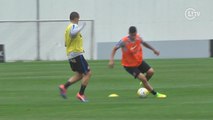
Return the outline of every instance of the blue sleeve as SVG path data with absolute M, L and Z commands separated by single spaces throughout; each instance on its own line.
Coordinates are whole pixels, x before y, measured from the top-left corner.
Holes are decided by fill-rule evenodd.
M 120 47 L 124 47 L 124 43 L 121 39 L 115 46 L 115 47 L 120 48 Z

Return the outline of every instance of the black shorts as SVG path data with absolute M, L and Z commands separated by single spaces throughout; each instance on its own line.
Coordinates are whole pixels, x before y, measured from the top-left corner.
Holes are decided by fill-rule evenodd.
M 137 78 L 137 76 L 141 73 L 146 73 L 151 67 L 144 61 L 141 63 L 142 64 L 137 67 L 125 67 L 124 65 L 125 70 L 136 78 Z
M 88 71 L 89 73 L 90 69 L 87 62 L 83 56 L 84 55 L 81 55 L 74 58 L 70 59 L 69 60 L 69 61 L 72 71 L 79 72 L 80 73 L 87 74 Z

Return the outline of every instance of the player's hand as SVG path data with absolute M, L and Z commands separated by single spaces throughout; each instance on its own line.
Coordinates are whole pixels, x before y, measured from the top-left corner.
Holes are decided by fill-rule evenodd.
M 160 54 L 160 52 L 156 50 L 153 51 L 155 55 L 159 56 Z
M 110 60 L 108 64 L 109 69 L 110 68 L 113 68 L 114 66 L 114 61 L 112 60 Z

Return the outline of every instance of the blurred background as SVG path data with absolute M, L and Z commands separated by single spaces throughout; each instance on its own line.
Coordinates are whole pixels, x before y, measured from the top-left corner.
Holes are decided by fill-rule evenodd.
M 19 61 L 48 60 L 54 61 L 57 60 L 67 60 L 64 44 L 64 32 L 66 27 L 69 23 L 69 14 L 73 11 L 79 11 L 81 22 L 86 22 L 87 25 L 82 32 L 84 38 L 85 58 L 91 60 L 101 60 L 108 59 L 112 48 L 122 37 L 128 34 L 128 28 L 133 25 L 137 27 L 139 33 L 143 38 L 146 41 L 161 52 L 161 55 L 157 57 L 150 51 L 144 48 L 144 54 L 145 58 L 207 58 L 213 56 L 213 7 L 212 9 L 213 1 L 211 0 L 0 0 L 0 61 Z M 120 60 L 121 54 L 119 51 L 115 58 Z

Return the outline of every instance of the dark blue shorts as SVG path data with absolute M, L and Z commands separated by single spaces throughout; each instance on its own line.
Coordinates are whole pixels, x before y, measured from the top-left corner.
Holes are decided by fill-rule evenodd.
M 124 65 L 125 70 L 136 78 L 137 78 L 137 76 L 141 73 L 146 73 L 151 67 L 144 61 L 141 63 L 142 64 L 137 67 L 125 67 Z
M 70 66 L 72 70 L 72 71 L 82 73 L 80 74 L 84 73 L 82 74 L 88 74 L 86 73 L 90 71 L 90 69 L 87 62 L 83 56 L 84 55 L 81 55 L 74 58 L 70 59 L 69 60 Z

